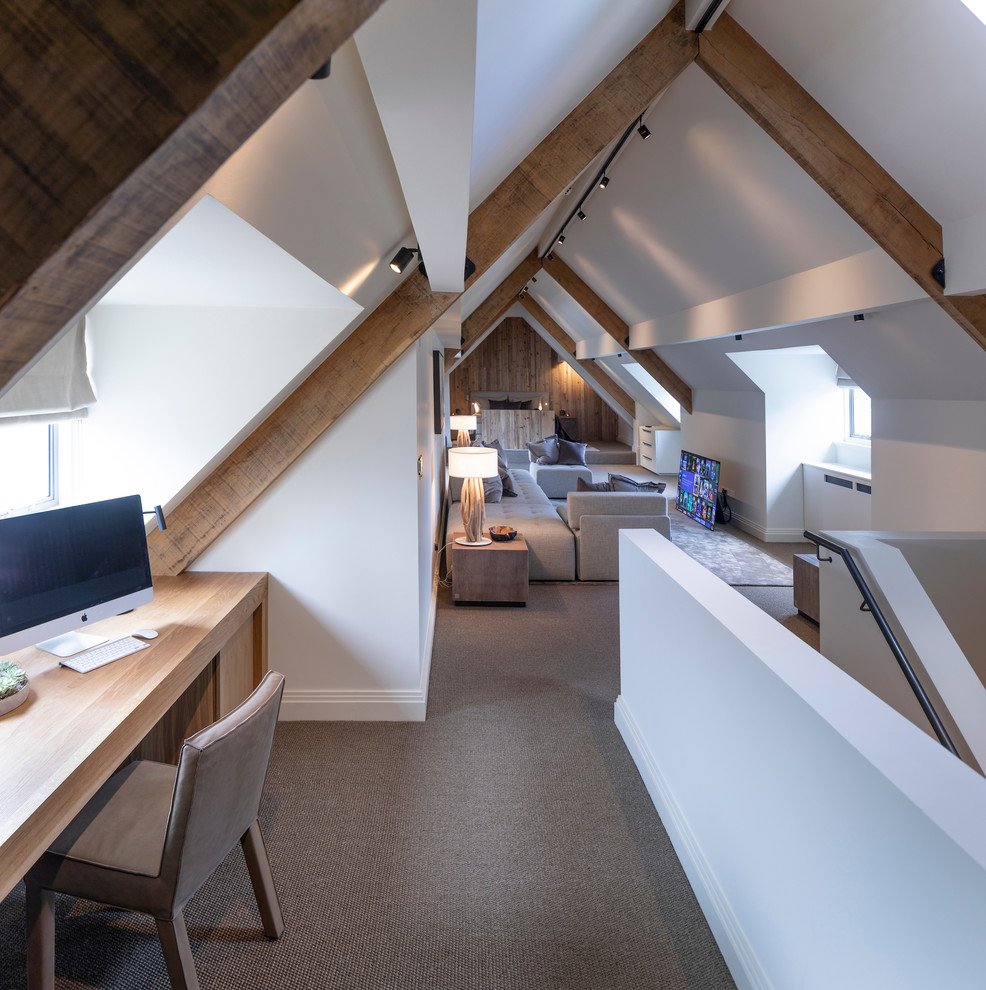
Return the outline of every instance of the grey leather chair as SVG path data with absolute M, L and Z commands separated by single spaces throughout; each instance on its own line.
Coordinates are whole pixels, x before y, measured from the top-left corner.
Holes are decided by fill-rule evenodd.
M 54 894 L 55 890 L 154 916 L 173 989 L 197 990 L 198 982 L 181 909 L 239 840 L 243 848 L 266 936 L 277 938 L 285 928 L 257 818 L 284 682 L 282 674 L 269 672 L 247 700 L 227 715 L 184 741 L 177 767 L 150 761 L 133 762 L 109 779 L 27 874 L 28 990 L 51 990 L 54 985 Z

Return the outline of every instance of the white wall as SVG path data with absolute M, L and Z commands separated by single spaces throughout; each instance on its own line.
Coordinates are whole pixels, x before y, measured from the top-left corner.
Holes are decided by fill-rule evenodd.
M 682 412 L 681 437 L 682 450 L 721 460 L 720 486 L 727 489 L 734 523 L 752 531 L 763 531 L 766 527 L 766 503 L 765 486 L 766 464 L 764 395 L 758 391 L 696 390 L 693 394 L 693 414 Z
M 81 484 L 76 496 L 79 502 L 139 492 L 146 507 L 167 503 L 305 369 L 335 337 L 338 315 L 335 311 L 243 308 L 158 306 L 97 306 L 88 317 L 91 369 L 98 400 L 81 427 Z
M 432 508 L 426 491 L 435 472 L 429 403 L 420 400 L 426 376 L 430 390 L 431 347 L 422 343 L 412 348 L 364 395 L 245 513 L 194 563 L 193 570 L 264 570 L 270 573 L 269 663 L 287 678 L 281 717 L 290 719 L 424 719 L 433 617 L 430 567 L 433 526 L 418 534 Z M 419 454 L 425 459 L 425 474 L 419 480 L 416 465 Z
M 875 529 L 910 531 L 986 531 L 983 496 L 986 491 L 986 402 L 976 401 L 912 399 L 874 399 L 873 408 L 872 474 L 873 484 L 872 524 Z
M 979 987 L 986 964 L 986 843 L 980 823 L 986 815 L 986 782 L 934 741 L 669 542 L 649 531 L 624 531 L 620 537 L 621 691 L 616 710 L 617 723 L 659 811 L 738 986 L 763 990 L 863 990 Z M 654 629 L 661 629 L 660 650 L 654 647 Z
M 434 624 L 433 549 L 441 444 L 433 435 L 431 354 L 438 341 L 429 332 L 191 567 L 198 570 L 253 570 L 270 572 L 269 663 L 288 677 L 282 713 L 287 718 L 423 718 Z M 168 502 L 225 451 L 336 334 L 319 311 L 165 307 L 106 306 L 97 308 L 91 321 L 93 376 L 99 399 L 91 417 L 83 423 L 83 462 L 88 485 L 81 498 L 98 498 L 139 490 L 147 506 Z
M 801 541 L 804 528 L 802 462 L 826 459 L 834 442 L 843 435 L 843 395 L 835 383 L 835 362 L 818 347 L 807 347 L 743 352 L 729 355 L 764 393 L 765 421 L 765 530 L 755 534 L 766 541 Z

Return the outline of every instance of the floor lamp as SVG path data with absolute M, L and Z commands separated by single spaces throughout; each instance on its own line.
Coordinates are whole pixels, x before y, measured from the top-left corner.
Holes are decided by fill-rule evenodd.
M 473 415 L 459 415 L 450 415 L 450 432 L 457 432 L 455 442 L 455 446 L 460 447 L 466 447 L 470 445 L 470 440 L 469 431 L 475 431 L 477 427 L 477 416 Z
M 482 536 L 484 517 L 484 493 L 483 478 L 498 477 L 497 451 L 493 448 L 458 446 L 449 449 L 449 477 L 463 479 L 461 498 L 461 516 L 466 536 L 456 538 L 455 543 L 467 546 L 485 546 L 493 541 Z

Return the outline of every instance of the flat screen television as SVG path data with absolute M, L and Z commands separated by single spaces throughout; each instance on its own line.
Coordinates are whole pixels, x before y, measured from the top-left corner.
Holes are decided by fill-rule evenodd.
M 720 461 L 682 450 L 680 460 L 676 504 L 676 508 L 694 520 L 712 530 L 715 522 L 715 508 L 718 495 L 720 468 Z
M 106 639 L 72 635 L 72 631 L 154 599 L 141 497 L 134 495 L 0 519 L 0 656 L 33 644 L 59 656 L 66 656 Z

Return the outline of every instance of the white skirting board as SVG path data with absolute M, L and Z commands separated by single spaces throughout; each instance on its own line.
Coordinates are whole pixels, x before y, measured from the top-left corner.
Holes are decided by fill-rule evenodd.
M 804 535 L 804 527 L 798 528 L 767 528 L 750 520 L 734 511 L 730 524 L 765 543 L 780 542 L 805 542 Z
M 771 985 L 725 896 L 654 756 L 639 730 L 634 716 L 621 695 L 615 705 L 615 722 L 641 776 L 708 922 L 736 985 L 742 990 L 773 990 Z
M 431 598 L 420 662 L 420 679 L 418 687 L 413 689 L 309 689 L 291 690 L 287 685 L 282 698 L 279 719 L 285 721 L 424 721 L 426 717 L 428 690 L 437 614 L 437 567 L 434 567 Z
M 285 721 L 309 720 L 316 721 L 424 721 L 427 703 L 426 693 L 419 690 L 324 690 L 316 689 L 291 691 L 286 689 L 283 696 L 279 719 Z

